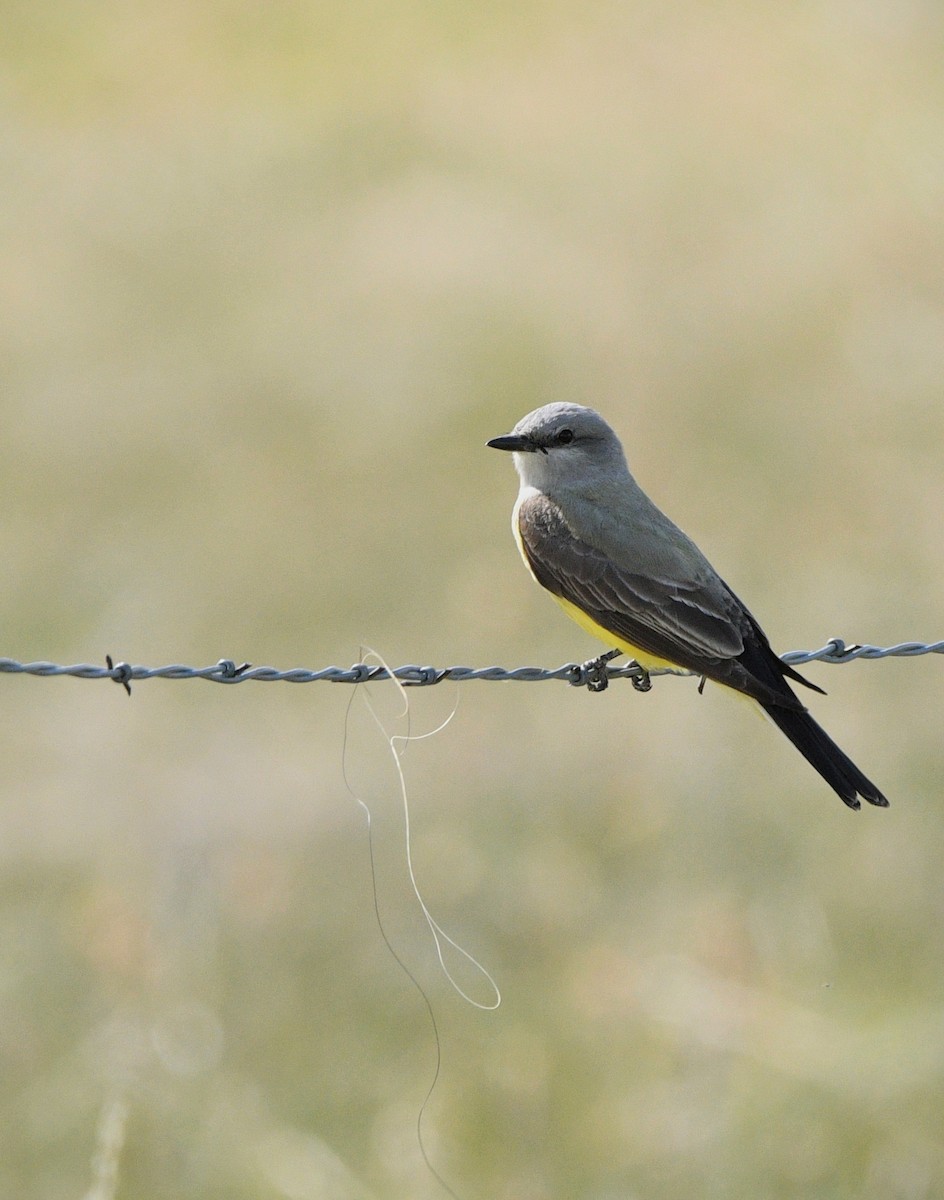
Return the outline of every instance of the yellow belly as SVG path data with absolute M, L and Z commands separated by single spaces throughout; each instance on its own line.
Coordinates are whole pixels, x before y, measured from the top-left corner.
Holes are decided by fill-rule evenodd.
M 647 670 L 659 668 L 669 668 L 675 670 L 684 670 L 680 665 L 654 655 L 613 634 L 593 619 L 575 604 L 551 593 L 561 607 L 580 627 L 606 644 L 608 648 L 617 647 Z M 534 577 L 522 542 L 518 520 L 518 511 L 522 503 L 533 490 L 522 488 L 512 513 L 512 529 L 519 552 L 530 574 Z
M 555 595 L 554 598 L 565 612 L 580 626 L 586 631 L 599 639 L 611 648 L 617 647 L 647 670 L 652 670 L 658 668 L 683 669 L 676 663 L 654 655 L 613 634 L 586 614 L 583 610 L 571 602 Z
M 689 672 L 679 664 L 652 654 L 609 631 L 571 601 L 550 593 L 568 616 L 587 632 L 600 640 L 609 648 L 618 648 L 646 670 L 654 670 L 658 668 Z M 526 494 L 523 489 L 513 510 L 512 528 L 516 543 L 524 563 L 535 582 L 539 582 L 534 575 L 523 545 L 518 525 L 518 509 Z M 766 718 L 766 713 L 748 695 L 728 686 L 722 685 L 722 691 L 748 701 L 761 718 Z
M 647 671 L 659 668 L 666 668 L 676 671 L 688 671 L 678 664 L 654 655 L 632 644 L 608 631 L 571 602 L 555 595 L 553 597 L 567 614 L 585 630 L 605 643 L 611 648 L 617 647 Z M 720 691 L 735 696 L 739 701 L 748 701 L 756 714 L 763 719 L 769 719 L 760 705 L 747 695 L 733 688 L 722 685 Z

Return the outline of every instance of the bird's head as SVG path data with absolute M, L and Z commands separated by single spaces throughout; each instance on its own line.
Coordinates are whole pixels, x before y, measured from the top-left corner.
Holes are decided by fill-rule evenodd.
M 489 440 L 488 447 L 513 452 L 515 465 L 523 484 L 552 495 L 562 485 L 583 490 L 627 470 L 623 451 L 618 438 L 606 421 L 593 409 L 570 403 L 552 403 L 532 411 L 520 420 L 509 434 Z

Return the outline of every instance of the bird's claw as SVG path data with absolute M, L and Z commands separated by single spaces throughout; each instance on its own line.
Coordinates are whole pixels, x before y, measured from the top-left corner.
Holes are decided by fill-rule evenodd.
M 588 660 L 574 670 L 574 677 L 571 681 L 574 686 L 586 686 L 590 692 L 602 692 L 608 687 L 609 681 L 607 673 L 607 666 L 610 660 L 616 657 L 622 652 L 618 649 L 614 649 L 594 659 Z M 633 684 L 638 683 L 634 677 Z

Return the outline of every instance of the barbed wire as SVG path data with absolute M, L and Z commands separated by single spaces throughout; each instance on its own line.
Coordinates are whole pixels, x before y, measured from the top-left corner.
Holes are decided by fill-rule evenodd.
M 526 682 L 561 680 L 577 686 L 591 684 L 602 675 L 607 681 L 628 678 L 637 686 L 649 675 L 693 675 L 680 669 L 656 668 L 644 673 L 632 660 L 620 666 L 602 665 L 597 659 L 589 663 L 566 663 L 556 668 L 524 666 L 514 668 L 453 666 L 443 668 L 410 664 L 394 668 L 357 662 L 349 668 L 329 666 L 318 669 L 293 668 L 285 670 L 222 659 L 206 668 L 177 664 L 149 667 L 114 661 L 108 655 L 104 666 L 85 664 L 61 665 L 46 661 L 24 663 L 0 657 L 0 673 L 74 677 L 84 679 L 107 679 L 123 685 L 130 694 L 130 683 L 155 678 L 174 680 L 203 679 L 213 683 L 233 684 L 251 681 L 300 683 L 323 682 L 355 684 L 396 678 L 406 686 L 429 686 L 448 680 L 459 682 L 472 680 Z M 928 654 L 944 654 L 944 642 L 904 642 L 885 648 L 867 644 L 848 643 L 835 636 L 817 650 L 787 652 L 781 659 L 792 666 L 817 661 L 840 665 L 859 659 L 883 659 L 889 657 L 911 657 Z

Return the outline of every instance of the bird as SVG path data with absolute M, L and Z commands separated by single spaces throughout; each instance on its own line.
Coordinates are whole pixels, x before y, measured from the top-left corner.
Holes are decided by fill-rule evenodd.
M 581 627 L 611 646 L 609 653 L 588 664 L 597 691 L 606 685 L 605 662 L 619 653 L 629 655 L 639 666 L 646 686 L 650 670 L 661 666 L 689 672 L 740 693 L 756 702 L 850 809 L 860 809 L 860 797 L 876 807 L 889 806 L 885 796 L 818 725 L 789 683 L 826 694 L 777 656 L 755 617 L 715 570 L 694 542 L 654 504 L 631 475 L 619 437 L 597 411 L 577 404 L 557 402 L 541 406 L 520 419 L 510 433 L 487 441 L 488 447 L 512 453 L 521 484 L 511 519 L 520 554 L 533 577 Z

